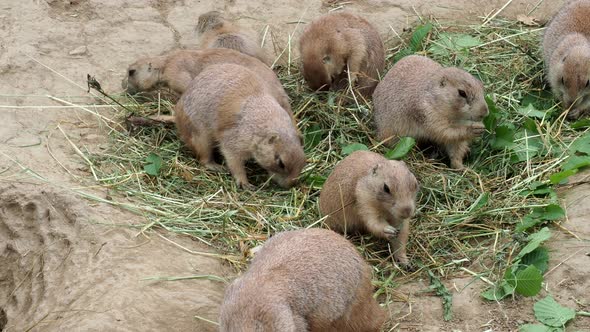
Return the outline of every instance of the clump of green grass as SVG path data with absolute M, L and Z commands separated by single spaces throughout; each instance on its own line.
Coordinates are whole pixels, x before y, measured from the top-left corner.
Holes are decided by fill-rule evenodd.
M 395 265 L 389 245 L 368 236 L 355 236 L 351 239 L 373 267 L 379 293 L 387 303 L 394 298 L 396 285 L 410 281 L 427 270 L 432 277 L 441 278 L 472 274 L 487 282 L 500 280 L 526 238 L 528 228 L 514 229 L 536 210 L 538 215 L 530 226 L 547 223 L 538 210 L 559 203 L 551 190 L 539 191 L 550 186 L 549 176 L 560 170 L 571 142 L 582 133 L 583 123 L 573 127 L 565 121 L 544 82 L 540 50 L 540 29 L 526 27 L 517 23 L 495 19 L 484 26 L 445 26 L 436 22 L 419 27 L 418 43 L 409 33 L 387 52 L 389 68 L 398 54 L 417 53 L 431 57 L 444 65 L 464 68 L 484 82 L 491 113 L 486 122 L 488 133 L 473 143 L 464 171 L 451 170 L 440 160 L 430 160 L 426 154 L 414 148 L 404 159 L 422 184 L 408 249 L 409 258 L 419 269 L 409 273 Z M 163 127 L 142 127 L 131 133 L 112 130 L 112 143 L 107 151 L 87 156 L 99 182 L 131 200 L 136 210 L 144 214 L 147 220 L 144 230 L 153 227 L 190 236 L 232 257 L 231 261 L 240 269 L 246 268 L 245 252 L 276 232 L 306 227 L 322 227 L 322 222 L 317 203 L 321 186 L 336 164 L 344 157 L 343 148 L 360 142 L 379 154 L 389 151 L 374 139 L 371 120 L 372 104 L 357 96 L 357 102 L 351 102 L 350 91 L 315 93 L 308 91 L 295 63 L 289 68 L 278 68 L 279 77 L 292 100 L 292 106 L 305 137 L 305 150 L 309 162 L 301 177 L 301 184 L 291 190 L 284 190 L 269 182 L 266 173 L 255 166 L 250 167 L 250 179 L 258 188 L 254 193 L 237 189 L 231 175 L 207 172 L 180 142 L 174 130 Z M 169 109 L 171 104 L 137 104 L 131 112 L 145 115 Z

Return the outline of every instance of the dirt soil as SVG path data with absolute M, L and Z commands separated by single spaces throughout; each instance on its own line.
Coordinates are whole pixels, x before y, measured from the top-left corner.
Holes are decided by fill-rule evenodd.
M 86 91 L 85 78 L 87 73 L 95 75 L 107 92 L 118 92 L 128 64 L 140 56 L 158 54 L 176 47 L 195 47 L 194 24 L 199 13 L 214 9 L 226 11 L 241 24 L 259 31 L 269 26 L 267 48 L 279 51 L 285 49 L 291 33 L 295 41 L 302 28 L 295 23 L 300 19 L 305 22 L 341 4 L 368 17 L 386 38 L 393 38 L 422 15 L 449 21 L 475 21 L 494 13 L 506 4 L 507 0 L 433 1 L 395 1 L 227 0 L 223 1 L 93 0 L 0 0 L 0 208 L 0 331 L 216 331 L 215 325 L 196 316 L 216 322 L 225 283 L 207 278 L 172 281 L 145 280 L 155 277 L 212 276 L 231 279 L 235 273 L 219 260 L 194 253 L 209 250 L 200 243 L 174 235 L 141 232 L 143 218 L 112 206 L 80 197 L 79 190 L 107 199 L 108 192 L 90 181 L 91 175 L 71 143 L 92 152 L 105 147 L 107 132 L 94 115 L 56 99 L 92 104 L 93 99 Z M 398 292 L 409 298 L 409 302 L 395 303 L 390 310 L 398 331 L 515 331 L 519 324 L 533 321 L 531 300 L 505 301 L 501 303 L 483 303 L 478 292 L 486 285 L 465 275 L 448 281 L 447 286 L 454 291 L 454 320 L 443 323 L 441 300 L 424 290 L 428 281 L 418 281 L 400 288 Z M 588 311 L 590 302 L 590 250 L 588 242 L 590 238 L 590 183 L 581 175 L 577 184 L 563 190 L 562 195 L 567 203 L 568 220 L 562 226 L 569 231 L 558 232 L 551 242 L 552 260 L 545 287 L 561 304 Z M 512 18 L 529 13 L 542 21 L 546 20 L 564 1 L 514 0 L 499 15 Z M 578 318 L 570 330 L 588 330 L 590 318 Z M 105 117 L 110 114 L 108 109 L 98 109 Z

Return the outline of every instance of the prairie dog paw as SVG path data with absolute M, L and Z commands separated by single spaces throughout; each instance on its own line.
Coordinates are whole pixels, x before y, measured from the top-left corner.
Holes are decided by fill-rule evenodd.
M 403 254 L 394 254 L 394 256 L 400 265 L 404 266 L 405 267 L 409 266 L 409 260 L 406 255 L 405 253 Z
M 462 159 L 454 159 L 456 160 L 451 160 L 451 165 L 450 165 L 452 169 L 458 170 L 460 171 L 465 169 L 465 167 L 463 163 Z
M 470 133 L 474 136 L 479 136 L 483 134 L 486 130 L 485 125 L 481 122 L 472 122 L 469 127 Z
M 214 162 L 210 162 L 205 164 L 206 169 L 207 169 L 213 172 L 223 173 L 227 173 L 227 171 L 224 166 L 221 165 Z
M 387 239 L 391 239 L 397 236 L 398 232 L 398 230 L 394 227 L 390 225 L 386 225 L 388 226 L 385 226 L 383 231 Z
M 246 180 L 237 180 L 236 182 L 238 187 L 244 190 L 250 191 L 254 191 L 255 189 L 255 187 Z
M 357 74 L 353 72 L 351 72 L 349 73 L 350 77 L 350 81 L 351 85 L 353 85 L 357 83 L 358 79 Z

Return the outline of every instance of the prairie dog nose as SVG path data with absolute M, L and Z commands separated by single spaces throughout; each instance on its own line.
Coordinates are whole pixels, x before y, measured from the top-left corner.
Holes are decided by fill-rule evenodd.
M 414 210 L 412 206 L 402 206 L 404 207 L 400 207 L 399 212 L 400 217 L 405 218 L 403 219 L 411 217 L 413 214 Z

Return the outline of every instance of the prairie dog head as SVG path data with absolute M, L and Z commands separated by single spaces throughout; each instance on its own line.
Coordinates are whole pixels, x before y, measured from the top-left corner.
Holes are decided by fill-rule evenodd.
M 293 133 L 275 132 L 264 135 L 256 145 L 254 151 L 253 156 L 257 163 L 267 170 L 272 177 L 274 181 L 284 188 L 290 188 L 295 184 L 297 179 L 306 163 L 304 152 L 302 146 L 302 137 L 293 130 Z
M 222 27 L 225 21 L 222 13 L 218 11 L 209 11 L 199 16 L 196 28 L 198 34 L 202 34 L 208 31 L 218 29 Z
M 434 107 L 440 109 L 443 114 L 451 120 L 462 123 L 480 122 L 488 115 L 489 111 L 484 96 L 483 84 L 469 73 L 461 69 L 452 67 L 442 69 L 433 86 Z
M 302 58 L 302 69 L 303 75 L 310 88 L 314 90 L 322 89 L 323 90 L 328 90 L 335 80 L 339 79 L 339 76 L 343 73 L 346 68 L 347 51 L 338 46 L 344 42 L 336 38 L 324 39 L 310 32 L 309 36 L 303 37 L 300 43 L 300 50 Z
M 159 57 L 154 57 L 152 58 L 143 58 L 130 65 L 127 70 L 127 76 L 122 82 L 122 88 L 126 90 L 127 93 L 132 94 L 144 91 L 149 91 L 155 88 L 159 82 L 160 78 L 161 67 L 163 64 L 163 60 Z
M 576 119 L 583 111 L 590 109 L 590 45 L 587 39 L 583 36 L 578 34 L 568 36 L 564 39 L 552 57 L 549 72 L 549 80 L 553 89 L 556 94 L 563 102 L 566 109 L 572 108 L 567 117 Z
M 363 195 L 362 201 L 372 201 L 380 210 L 389 212 L 395 219 L 400 220 L 407 219 L 414 216 L 416 195 L 419 187 L 418 182 L 413 173 L 411 172 L 403 161 L 388 160 L 380 162 L 373 167 L 367 175 L 360 180 L 357 186 L 357 192 Z

